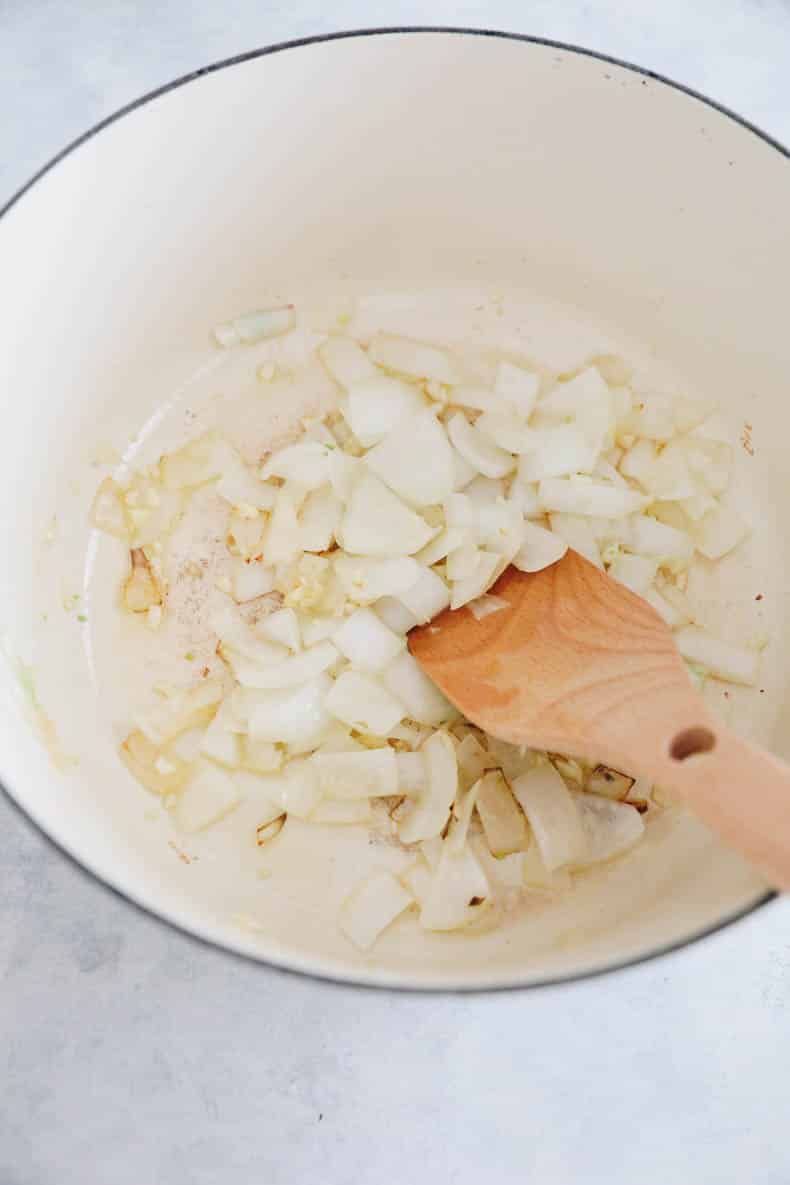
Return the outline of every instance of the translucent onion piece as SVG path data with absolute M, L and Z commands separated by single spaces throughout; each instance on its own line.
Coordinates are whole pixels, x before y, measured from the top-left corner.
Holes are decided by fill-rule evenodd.
M 675 641 L 682 656 L 686 659 L 703 667 L 712 675 L 727 682 L 750 686 L 756 684 L 759 668 L 759 655 L 753 650 L 713 638 L 702 630 L 694 626 L 687 626 L 675 632 Z
M 494 386 L 495 395 L 514 407 L 524 421 L 528 420 L 535 408 L 540 388 L 540 376 L 506 361 L 502 361 L 498 366 Z
M 357 886 L 341 905 L 339 916 L 339 927 L 359 950 L 369 950 L 383 931 L 402 913 L 412 905 L 413 897 L 401 883 L 388 871 L 381 871 L 373 874 Z
M 533 431 L 531 447 L 519 459 L 518 473 L 520 481 L 528 483 L 551 477 L 563 477 L 590 470 L 593 462 L 592 451 L 583 432 L 575 424 L 568 424 Z
M 370 342 L 369 353 L 370 358 L 379 365 L 393 371 L 421 380 L 432 380 L 444 384 L 453 384 L 458 382 L 460 376 L 456 366 L 449 354 L 440 348 L 406 338 L 384 333 L 377 333 Z
M 302 441 L 283 448 L 277 452 L 264 463 L 261 470 L 261 476 L 264 480 L 274 477 L 293 482 L 307 490 L 314 490 L 330 482 L 330 462 L 333 452 L 328 446 L 314 441 Z
M 470 423 L 462 413 L 457 413 L 451 417 L 448 426 L 449 436 L 454 446 L 465 460 L 483 475 L 494 478 L 503 477 L 512 471 L 516 465 L 513 456 L 490 441 Z
M 380 374 L 360 345 L 351 338 L 340 335 L 331 335 L 317 350 L 318 356 L 329 373 L 341 386 L 348 388 L 357 383 L 376 378 Z
M 399 598 L 406 608 L 415 618 L 417 623 L 425 624 L 449 606 L 451 597 L 446 582 L 435 572 L 427 567 L 422 569 L 416 582 L 408 589 L 401 594 Z
M 418 390 L 407 382 L 377 373 L 372 377 L 355 384 L 349 390 L 345 416 L 354 435 L 364 448 L 369 448 L 386 438 L 403 419 L 421 411 L 424 405 Z M 376 472 L 386 480 L 385 475 L 376 467 Z
M 188 764 L 176 756 L 165 751 L 141 731 L 132 731 L 121 746 L 119 752 L 122 762 L 137 781 L 151 792 L 160 795 L 166 795 L 178 792 L 188 777 L 190 768 Z
M 297 689 L 274 692 L 258 692 L 256 705 L 249 716 L 249 732 L 252 739 L 301 746 L 318 745 L 331 720 L 325 702 L 333 681 L 325 674 Z
M 370 473 L 358 480 L 351 494 L 338 536 L 341 547 L 354 555 L 378 557 L 396 557 L 409 556 L 423 548 L 436 533 L 421 517 L 411 510 L 382 482 Z
M 320 552 L 328 550 L 334 542 L 342 511 L 342 503 L 328 486 L 309 493 L 299 512 L 299 545 L 301 550 L 309 552 Z
M 527 573 L 540 571 L 561 559 L 567 550 L 568 544 L 562 537 L 536 524 L 525 522 L 523 526 L 524 542 L 512 560 L 515 567 Z
M 394 750 L 387 748 L 346 753 L 315 754 L 309 760 L 318 777 L 321 793 L 326 798 L 341 800 L 395 796 L 399 791 L 398 765 Z
M 585 837 L 576 804 L 559 773 L 547 762 L 512 781 L 512 790 L 528 821 L 537 841 L 544 863 L 549 871 L 580 861 L 585 851 Z
M 500 771 L 491 771 L 483 776 L 478 784 L 476 806 L 491 854 L 498 858 L 526 848 L 528 831 L 523 812 L 516 803 L 508 783 Z
M 585 839 L 584 853 L 578 863 L 593 864 L 609 860 L 625 852 L 641 839 L 644 832 L 644 825 L 641 815 L 633 806 L 591 795 L 580 794 L 575 797 Z
M 369 604 L 384 597 L 398 597 L 415 584 L 422 571 L 416 560 L 406 556 L 390 559 L 368 558 L 340 555 L 335 560 L 335 570 L 348 598 L 359 604 Z
M 309 822 L 317 824 L 330 825 L 358 825 L 368 823 L 372 820 L 373 816 L 369 799 L 358 799 L 345 801 L 329 800 L 319 802 L 310 815 Z
M 337 629 L 333 636 L 334 646 L 360 671 L 377 671 L 387 666 L 404 647 L 404 640 L 385 625 L 377 614 L 368 608 L 359 608 Z
M 218 767 L 205 763 L 197 771 L 179 795 L 172 813 L 176 825 L 185 832 L 192 833 L 202 830 L 222 819 L 240 803 L 241 797 L 232 778 Z
M 431 410 L 424 409 L 401 419 L 387 435 L 366 454 L 365 463 L 387 486 L 412 506 L 419 508 L 439 503 L 452 493 L 455 485 L 455 472 L 452 449 L 445 430 Z
M 425 743 L 422 749 L 426 770 L 426 787 L 419 795 L 412 809 L 398 825 L 398 833 L 402 843 L 413 843 L 439 836 L 447 823 L 458 788 L 458 772 L 454 744 L 445 732 L 435 732 Z
M 420 925 L 428 930 L 447 931 L 462 928 L 478 919 L 490 896 L 490 886 L 478 860 L 467 845 L 455 852 L 446 841 L 442 846 L 441 855 L 428 892 L 422 904 L 420 915 Z
M 598 483 L 588 479 L 576 477 L 568 479 L 560 478 L 543 479 L 539 484 L 538 496 L 545 510 L 576 515 L 597 516 L 609 518 L 619 518 L 640 511 L 645 506 L 645 498 L 637 492 Z
M 268 640 L 287 647 L 293 654 L 302 648 L 302 641 L 299 620 L 295 611 L 291 608 L 281 608 L 265 616 L 256 626 L 256 631 Z M 325 639 L 317 638 L 305 644 L 310 645 Z
M 403 714 L 418 723 L 436 727 L 452 718 L 456 711 L 435 685 L 422 670 L 416 660 L 405 649 L 379 673 L 381 682 L 404 709 Z
M 426 784 L 427 774 L 424 758 L 422 752 L 395 752 L 398 777 L 398 793 L 413 796 L 423 792 Z
M 326 698 L 326 708 L 335 717 L 358 731 L 385 737 L 406 714 L 403 705 L 380 683 L 369 677 L 353 671 L 347 671 L 339 676 Z
M 282 307 L 251 312 L 240 316 L 230 321 L 217 325 L 214 330 L 215 339 L 221 347 L 228 348 L 242 344 L 253 344 L 259 341 L 283 335 L 295 326 L 295 310 L 293 304 Z

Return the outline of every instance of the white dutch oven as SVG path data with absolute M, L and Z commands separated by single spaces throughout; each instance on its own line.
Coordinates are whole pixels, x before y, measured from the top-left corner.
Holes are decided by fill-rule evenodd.
M 1 543 L 5 572 L 0 591 L 3 649 L 0 775 L 9 794 L 57 843 L 111 887 L 196 935 L 272 963 L 358 982 L 411 986 L 501 986 L 544 982 L 622 964 L 694 938 L 768 900 L 760 879 L 691 821 L 670 812 L 650 828 L 647 842 L 623 861 L 580 882 L 572 896 L 516 912 L 502 928 L 476 937 L 424 934 L 410 918 L 395 924 L 368 956 L 353 951 L 336 928 L 337 905 L 363 869 L 388 855 L 348 838 L 309 837 L 263 882 L 231 818 L 193 843 L 174 839 L 167 820 L 118 764 L 123 669 L 112 657 L 112 557 L 91 541 L 86 513 L 109 446 L 123 451 L 139 431 L 137 457 L 182 439 L 193 414 L 250 379 L 251 363 L 220 359 L 208 329 L 229 316 L 285 297 L 312 308 L 350 293 L 405 290 L 414 296 L 389 311 L 395 329 L 419 308 L 418 328 L 441 310 L 491 296 L 505 310 L 500 323 L 472 328 L 556 362 L 619 347 L 659 378 L 717 397 L 738 443 L 740 497 L 755 525 L 753 541 L 725 564 L 707 605 L 719 631 L 767 631 L 761 691 L 718 703 L 735 725 L 788 754 L 781 668 L 789 581 L 782 507 L 790 490 L 786 447 L 790 172 L 784 150 L 728 113 L 654 76 L 569 48 L 498 35 L 409 30 L 327 38 L 252 54 L 192 76 L 127 109 L 65 152 L 0 217 L 0 372 L 4 425 L 0 443 Z M 18 660 L 32 667 L 41 713 L 31 713 Z

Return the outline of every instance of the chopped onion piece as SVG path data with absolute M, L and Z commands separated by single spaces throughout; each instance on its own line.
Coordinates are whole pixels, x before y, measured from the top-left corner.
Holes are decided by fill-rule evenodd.
M 750 528 L 735 511 L 718 506 L 706 513 L 694 527 L 693 534 L 697 549 L 708 559 L 718 560 L 731 551 L 750 534 Z
M 189 775 L 190 767 L 186 762 L 173 753 L 165 753 L 161 746 L 139 729 L 130 733 L 120 747 L 119 754 L 123 763 L 135 779 L 148 790 L 159 795 L 168 795 L 179 791 Z
M 242 618 L 237 610 L 229 604 L 214 612 L 209 619 L 209 626 L 217 635 L 221 645 L 249 659 L 254 663 L 263 664 L 282 662 L 288 655 L 288 650 L 279 642 L 258 637 Z
M 519 459 L 518 474 L 519 480 L 526 483 L 538 481 L 545 478 L 570 476 L 580 472 L 587 472 L 592 467 L 593 459 L 591 449 L 583 432 L 573 423 L 556 426 L 532 431 L 532 445 Z
M 327 798 L 341 800 L 395 796 L 399 791 L 398 765 L 394 750 L 387 747 L 350 753 L 315 754 L 309 760 L 317 775 L 321 794 Z
M 544 863 L 539 846 L 533 833 L 528 847 L 522 858 L 522 876 L 524 885 L 528 888 L 546 890 L 554 892 L 566 890 L 570 887 L 571 883 L 570 873 L 564 868 L 549 870 Z
M 241 736 L 241 768 L 257 773 L 265 774 L 277 772 L 283 764 L 283 752 L 270 742 L 255 740 L 249 737 Z
M 368 799 L 352 800 L 343 801 L 332 800 L 319 802 L 310 815 L 308 822 L 326 825 L 357 825 L 370 822 L 372 818 L 371 804 Z
M 454 550 L 462 546 L 469 541 L 468 532 L 462 527 L 448 527 L 443 530 L 423 549 L 415 557 L 420 563 L 429 567 L 434 564 L 444 559 Z
M 249 507 L 261 510 L 269 510 L 274 506 L 276 491 L 274 486 L 267 485 L 258 479 L 244 464 L 238 454 L 232 453 L 216 485 L 216 493 L 233 507 Z
M 406 556 L 391 559 L 369 558 L 341 555 L 335 559 L 335 570 L 348 598 L 359 604 L 369 604 L 384 597 L 398 597 L 415 584 L 422 571 L 416 560 Z
M 237 664 L 235 670 L 236 676 L 240 684 L 252 688 L 266 690 L 300 686 L 313 680 L 336 664 L 338 657 L 338 650 L 330 641 L 323 641 L 314 646 L 287 657 L 279 662 L 258 666 L 253 663 Z
M 339 927 L 355 946 L 364 951 L 369 950 L 383 931 L 402 913 L 412 905 L 413 897 L 389 871 L 381 871 L 373 874 L 355 888 L 340 907 Z
M 524 421 L 528 420 L 536 405 L 540 387 L 540 376 L 510 362 L 504 361 L 498 365 L 494 386 L 495 395 L 514 407 Z
M 420 925 L 428 930 L 447 931 L 462 928 L 476 920 L 490 898 L 490 886 L 477 858 L 467 844 L 458 851 L 453 851 L 449 843 L 445 842 L 442 847 L 439 863 L 420 911 Z
M 368 608 L 359 608 L 346 619 L 333 635 L 334 644 L 357 669 L 364 671 L 378 671 L 387 666 L 404 647 L 404 640 L 385 625 L 377 614 Z
M 501 410 L 503 406 L 503 400 L 490 389 L 483 387 L 464 385 L 455 385 L 450 387 L 448 401 L 451 406 L 461 407 L 476 411 L 492 411 Z
M 231 593 L 233 600 L 240 604 L 256 599 L 269 593 L 273 590 L 275 583 L 274 568 L 265 566 L 261 561 L 245 560 L 241 556 L 233 557 L 233 566 L 231 576 Z
M 231 812 L 239 803 L 241 799 L 233 780 L 229 775 L 217 767 L 206 763 L 197 771 L 183 791 L 179 795 L 172 813 L 174 821 L 181 830 L 192 833 L 202 830 L 217 822 Z
M 376 372 L 372 377 L 355 384 L 349 388 L 346 418 L 355 437 L 364 448 L 369 448 L 385 438 L 403 419 L 420 412 L 424 405 L 417 389 L 409 383 Z
M 568 544 L 561 536 L 536 524 L 524 522 L 524 542 L 512 561 L 515 567 L 527 573 L 540 571 L 561 559 L 567 550 Z
M 460 455 L 485 476 L 494 478 L 506 476 L 514 468 L 515 462 L 512 455 L 491 442 L 469 422 L 462 413 L 457 413 L 449 420 L 448 429 L 450 439 Z
M 612 799 L 624 800 L 635 783 L 634 778 L 606 766 L 598 764 L 585 780 L 584 787 L 586 792 Z
M 617 518 L 623 517 L 643 509 L 646 499 L 637 492 L 595 482 L 585 477 L 551 478 L 542 480 L 539 484 L 538 496 L 545 510 L 577 515 Z
M 407 338 L 384 333 L 377 333 L 370 342 L 369 352 L 370 358 L 379 365 L 393 371 L 421 380 L 433 380 L 440 383 L 452 385 L 458 382 L 459 376 L 455 365 L 449 354 L 439 348 Z
M 512 790 L 527 819 L 538 843 L 543 860 L 549 871 L 580 861 L 585 850 L 585 838 L 579 814 L 573 797 L 566 787 L 562 777 L 548 761 L 512 781 Z
M 369 677 L 353 671 L 346 671 L 338 677 L 326 699 L 327 710 L 334 716 L 358 731 L 385 737 L 406 713 L 401 703 L 377 681 Z
M 343 503 L 347 502 L 353 488 L 360 474 L 362 462 L 358 459 L 350 456 L 338 449 L 330 452 L 327 466 L 330 484 L 334 494 Z
M 528 830 L 523 812 L 516 803 L 510 788 L 502 773 L 497 770 L 486 773 L 477 784 L 478 788 L 476 806 L 491 854 L 499 858 L 524 849 L 528 839 Z
M 614 560 L 608 570 L 609 576 L 625 586 L 638 595 L 642 596 L 649 590 L 655 578 L 658 562 L 655 558 L 621 553 Z
M 308 440 L 295 443 L 276 452 L 262 465 L 261 476 L 264 480 L 274 477 L 293 482 L 307 490 L 314 490 L 331 481 L 330 462 L 333 452 L 329 447 L 318 442 Z
M 284 646 L 294 653 L 300 650 L 302 646 L 301 632 L 298 617 L 294 610 L 290 608 L 282 608 L 270 613 L 257 624 L 256 629 L 264 638 Z M 314 645 L 311 640 L 307 645 Z M 321 638 L 314 641 L 321 641 L 325 639 Z
M 455 485 L 455 472 L 452 449 L 443 425 L 436 418 L 432 411 L 424 409 L 401 419 L 387 435 L 366 454 L 365 463 L 388 487 L 412 506 L 419 508 L 440 503 L 453 492 Z
M 242 344 L 253 344 L 259 341 L 283 335 L 295 326 L 295 310 L 293 304 L 282 307 L 256 311 L 248 313 L 216 326 L 214 330 L 215 339 L 221 347 L 228 348 Z
M 477 548 L 476 554 L 469 566 L 467 571 L 453 580 L 451 594 L 451 608 L 456 609 L 477 598 L 487 591 L 497 578 L 503 568 L 501 557 Z
M 308 552 L 326 552 L 333 544 L 342 512 L 342 505 L 329 486 L 310 492 L 299 511 L 299 545 L 302 550 Z
M 401 601 L 391 597 L 383 597 L 375 603 L 375 612 L 386 626 L 395 633 L 399 635 L 405 635 L 418 624 L 417 618 L 406 607 Z
M 510 602 L 493 595 L 485 594 L 466 604 L 467 608 L 478 621 L 494 613 L 511 608 Z
M 625 852 L 641 839 L 644 832 L 644 824 L 640 814 L 633 806 L 593 795 L 577 794 L 575 799 L 585 839 L 584 852 L 575 863 L 592 864 L 607 861 Z
M 266 517 L 260 515 L 256 512 L 254 516 L 242 515 L 235 510 L 229 515 L 225 541 L 232 556 L 244 560 L 262 560 L 263 541 L 266 525 Z
M 270 565 L 287 565 L 297 558 L 301 550 L 300 544 L 298 520 L 294 501 L 287 489 L 283 487 L 278 492 L 275 506 L 267 527 L 263 543 L 263 552 L 266 563 Z
M 249 732 L 252 739 L 301 746 L 318 745 L 330 722 L 330 716 L 325 705 L 327 694 L 332 686 L 332 680 L 324 673 L 314 681 L 296 689 L 276 692 L 257 692 L 258 699 L 249 717 Z
M 693 543 L 686 533 L 648 516 L 635 516 L 628 524 L 627 545 L 635 552 L 644 556 L 656 556 L 665 559 L 674 559 L 689 562 L 693 552 Z
M 449 736 L 443 732 L 435 732 L 425 743 L 421 751 L 425 761 L 426 775 L 426 785 L 424 791 L 419 794 L 411 810 L 398 825 L 398 835 L 403 843 L 413 843 L 433 838 L 440 835 L 447 823 L 458 786 L 458 772 L 454 746 Z
M 453 716 L 455 711 L 450 703 L 422 670 L 416 660 L 404 649 L 393 661 L 380 672 L 381 681 L 387 689 L 405 709 L 404 715 L 419 723 L 435 727 L 447 721 Z M 380 735 L 384 735 L 390 730 L 386 729 Z
M 473 734 L 469 732 L 460 743 L 456 750 L 456 758 L 459 770 L 459 776 L 466 786 L 470 786 L 479 780 L 487 770 L 496 767 L 496 762 L 492 755 L 482 746 Z
M 356 555 L 379 557 L 398 557 L 410 555 L 424 547 L 437 532 L 418 515 L 407 507 L 384 483 L 370 473 L 358 480 L 353 490 L 339 530 L 339 542 L 345 550 Z
M 208 432 L 190 441 L 180 449 L 165 455 L 162 459 L 160 465 L 163 483 L 169 490 L 178 490 L 200 486 L 221 477 L 234 453 L 227 444 L 214 433 Z
M 422 752 L 395 752 L 398 778 L 398 792 L 406 795 L 413 796 L 424 792 L 427 776 L 424 758 Z
M 162 592 L 150 562 L 143 549 L 135 548 L 130 551 L 131 572 L 123 588 L 123 602 L 126 609 L 133 613 L 147 612 L 151 607 L 161 605 L 163 601 Z
M 219 679 L 205 679 L 191 687 L 175 690 L 155 709 L 137 715 L 138 728 L 155 744 L 163 745 L 181 733 L 207 722 L 213 717 L 216 706 L 222 700 L 224 688 Z
M 753 650 L 714 638 L 701 629 L 694 626 L 687 626 L 677 631 L 674 636 L 680 654 L 686 659 L 705 668 L 713 676 L 728 682 L 750 686 L 756 684 L 759 666 L 759 655 Z
M 354 384 L 376 378 L 379 373 L 359 344 L 351 338 L 340 335 L 332 335 L 318 347 L 317 353 L 321 361 L 331 376 L 343 387 L 349 388 Z
M 427 623 L 450 605 L 450 592 L 444 580 L 430 568 L 424 567 L 415 583 L 400 595 L 400 600 L 420 624 Z
M 229 701 L 224 700 L 205 732 L 200 745 L 200 751 L 204 756 L 230 768 L 237 768 L 241 763 L 241 747 L 240 738 L 236 729 L 236 723 Z
M 489 441 L 506 452 L 521 454 L 529 453 L 536 448 L 535 432 L 526 425 L 513 408 L 506 407 L 492 411 L 485 411 L 475 422 L 475 429 Z

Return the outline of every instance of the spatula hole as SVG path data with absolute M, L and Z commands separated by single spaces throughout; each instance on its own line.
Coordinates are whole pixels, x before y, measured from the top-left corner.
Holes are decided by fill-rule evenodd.
M 715 736 L 710 730 L 704 727 L 693 727 L 678 733 L 671 742 L 669 751 L 672 759 L 678 761 L 683 761 L 693 756 L 713 750 L 715 746 Z

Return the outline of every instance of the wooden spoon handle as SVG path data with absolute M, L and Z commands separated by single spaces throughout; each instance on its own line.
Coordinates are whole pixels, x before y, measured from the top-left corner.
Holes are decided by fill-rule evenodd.
M 766 874 L 774 885 L 785 890 L 790 889 L 790 767 L 772 755 L 715 723 L 706 726 L 694 727 L 676 734 L 669 742 L 667 755 L 655 771 L 655 780 L 682 798 L 693 812 L 717 832 L 726 843 L 741 852 Z
M 664 685 L 634 687 L 632 695 L 610 703 L 606 712 L 592 716 L 589 729 L 599 743 L 597 759 L 644 777 L 678 797 L 732 848 L 741 852 L 777 887 L 790 891 L 790 766 L 758 746 L 737 736 L 714 718 L 699 693 L 689 683 L 684 687 L 670 680 Z

